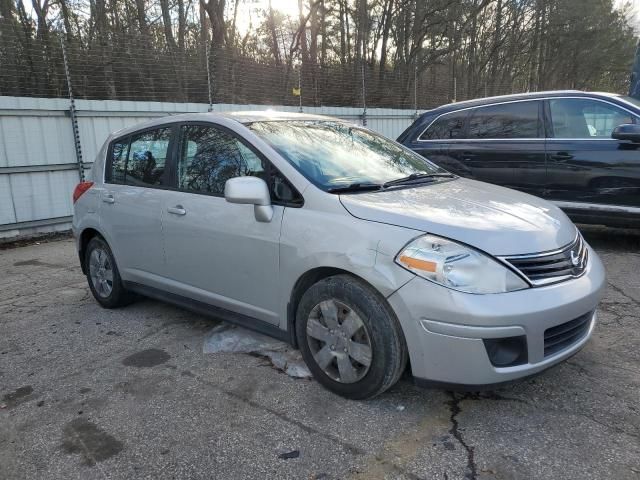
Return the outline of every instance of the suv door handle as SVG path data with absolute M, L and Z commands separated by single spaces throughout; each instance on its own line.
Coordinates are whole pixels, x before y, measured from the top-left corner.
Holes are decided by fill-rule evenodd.
M 167 208 L 168 213 L 181 216 L 186 215 L 186 210 L 180 205 L 175 205 L 177 206 Z
M 551 159 L 558 161 L 563 161 L 570 160 L 574 158 L 574 156 L 566 152 L 558 152 L 557 154 L 551 155 Z
M 112 193 L 107 193 L 103 195 L 102 200 L 105 203 L 111 204 L 115 203 L 115 199 Z

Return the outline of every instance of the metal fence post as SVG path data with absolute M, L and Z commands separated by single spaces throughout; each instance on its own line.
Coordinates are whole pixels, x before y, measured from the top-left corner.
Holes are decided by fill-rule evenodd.
M 302 65 L 301 65 L 298 71 L 298 79 L 299 107 L 299 113 L 303 113 L 302 100 L 301 80 L 302 74 Z
M 419 115 L 418 114 L 417 90 L 417 77 L 418 67 L 419 66 L 415 65 L 414 74 L 414 119 L 417 119 Z
M 363 126 L 367 126 L 367 115 L 366 96 L 365 73 L 365 65 L 363 60 L 361 65 L 362 87 L 362 97 L 363 111 L 361 117 L 362 122 Z
M 79 130 L 73 93 L 69 66 L 66 49 L 63 38 L 61 36 L 60 41 L 62 50 L 64 67 L 68 90 L 68 94 L 70 103 L 69 112 L 72 124 L 72 128 L 74 139 L 74 144 L 80 182 L 85 182 L 85 175 L 82 154 Z
M 210 62 L 210 51 L 208 37 L 205 43 L 206 66 L 207 74 L 208 97 L 209 103 L 208 112 L 213 112 L 212 93 L 211 77 Z

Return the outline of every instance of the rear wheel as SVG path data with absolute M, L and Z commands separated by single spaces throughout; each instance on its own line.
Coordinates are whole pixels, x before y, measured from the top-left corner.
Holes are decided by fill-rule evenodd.
M 100 237 L 95 236 L 91 239 L 87 246 L 85 254 L 85 269 L 90 289 L 95 299 L 105 308 L 115 308 L 129 304 L 133 299 L 133 294 L 125 289 L 122 283 L 116 263 L 110 248 L 106 242 Z
M 303 295 L 297 309 L 296 324 L 297 339 L 304 359 L 316 379 L 328 389 L 342 396 L 353 399 L 364 399 L 371 398 L 383 392 L 395 384 L 404 370 L 407 362 L 407 351 L 400 325 L 394 313 L 384 299 L 374 289 L 357 278 L 347 275 L 338 275 L 321 280 L 315 284 Z

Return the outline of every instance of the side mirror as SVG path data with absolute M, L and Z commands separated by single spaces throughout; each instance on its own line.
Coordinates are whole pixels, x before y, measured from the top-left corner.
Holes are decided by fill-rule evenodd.
M 614 128 L 611 136 L 615 139 L 620 140 L 625 140 L 629 141 L 633 143 L 640 143 L 640 124 L 623 124 Z
M 253 204 L 255 217 L 258 222 L 270 222 L 274 214 L 270 196 L 269 189 L 265 181 L 257 177 L 246 176 L 232 178 L 226 181 L 224 193 L 226 201 L 230 203 L 245 204 Z

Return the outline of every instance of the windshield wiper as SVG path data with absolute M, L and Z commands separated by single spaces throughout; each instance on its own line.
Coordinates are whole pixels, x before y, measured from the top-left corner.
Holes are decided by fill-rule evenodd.
M 344 193 L 362 191 L 369 191 L 380 190 L 383 186 L 379 184 L 369 183 L 353 183 L 349 185 L 331 187 L 326 190 L 330 193 Z
M 427 180 L 438 178 L 453 178 L 456 176 L 449 173 L 414 173 L 408 176 L 389 181 L 383 184 L 383 188 L 385 188 L 396 185 L 419 183 L 422 181 Z

